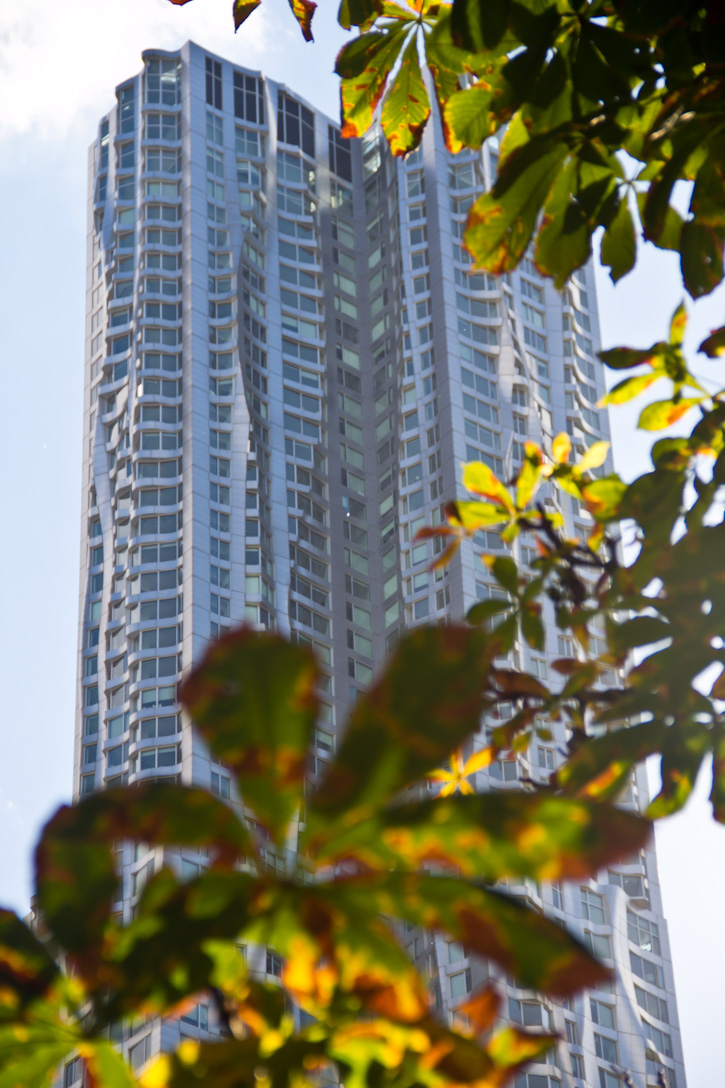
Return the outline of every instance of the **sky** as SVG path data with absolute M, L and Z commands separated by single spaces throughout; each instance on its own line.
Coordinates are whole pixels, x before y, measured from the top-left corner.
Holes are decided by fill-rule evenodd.
M 305 45 L 284 0 L 266 0 L 235 37 L 229 0 L 194 0 L 181 8 L 162 0 L 71 0 L 41 6 L 0 1 L 0 499 L 0 904 L 25 913 L 31 891 L 33 846 L 44 821 L 71 795 L 77 631 L 84 322 L 87 147 L 95 137 L 99 118 L 112 106 L 114 86 L 141 68 L 141 52 L 150 47 L 176 49 L 187 39 L 283 82 L 332 115 L 339 101 L 332 58 L 346 36 L 335 24 L 336 2 L 321 3 L 315 18 L 316 44 Z M 722 979 L 725 975 L 725 942 L 722 919 L 725 902 L 725 829 L 713 823 L 706 800 L 709 785 L 702 775 L 695 798 L 684 812 L 657 825 L 659 868 L 669 926 L 689 1088 L 712 1088 L 714 1072 L 721 1069 Z M 604 346 L 643 346 L 665 337 L 670 315 L 684 296 L 675 255 L 644 248 L 635 272 L 614 288 L 599 269 L 599 303 Z M 625 478 L 646 470 L 648 438 L 634 433 L 635 412 L 623 407 L 612 415 L 615 463 Z M 686 343 L 692 356 L 702 336 L 725 320 L 725 291 L 691 306 L 692 322 Z M 717 376 L 716 365 L 697 359 L 697 371 Z

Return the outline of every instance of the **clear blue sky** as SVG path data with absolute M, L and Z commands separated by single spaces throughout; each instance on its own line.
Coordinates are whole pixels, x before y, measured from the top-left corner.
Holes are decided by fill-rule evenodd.
M 188 38 L 284 82 L 330 114 L 337 111 L 337 86 L 331 59 L 344 37 L 335 23 L 336 0 L 317 10 L 317 44 L 305 47 L 284 0 L 267 0 L 235 38 L 229 0 L 197 0 L 181 8 L 162 0 L 70 0 L 40 7 L 0 0 L 0 397 L 0 893 L 0 904 L 26 911 L 31 884 L 31 851 L 42 823 L 71 790 L 77 624 L 86 211 L 86 148 L 95 136 L 98 117 L 112 106 L 114 85 L 140 69 L 143 48 L 176 48 Z M 722 917 L 725 900 L 725 830 L 713 824 L 702 797 L 683 814 L 659 825 L 657 833 L 661 875 L 672 942 L 689 1088 L 709 1088 L 722 1079 L 721 1015 L 725 952 Z M 669 316 L 683 295 L 673 255 L 645 251 L 639 268 L 615 290 L 600 275 L 600 309 L 605 347 L 624 342 L 642 346 L 665 335 Z M 646 468 L 647 439 L 634 434 L 632 411 L 618 410 L 613 416 L 615 456 L 620 472 L 629 476 Z M 692 349 L 709 329 L 725 321 L 724 293 L 694 307 Z M 719 369 L 700 360 L 696 369 L 711 374 Z

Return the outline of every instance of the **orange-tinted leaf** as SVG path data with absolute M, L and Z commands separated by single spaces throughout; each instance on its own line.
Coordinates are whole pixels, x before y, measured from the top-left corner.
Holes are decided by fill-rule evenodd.
M 476 1034 L 483 1034 L 489 1031 L 495 1022 L 501 1002 L 501 995 L 492 985 L 488 985 L 476 993 L 460 1007 L 460 1012 L 468 1017 Z
M 507 489 L 496 476 L 487 464 L 481 461 L 464 463 L 462 481 L 465 488 L 473 493 L 501 504 L 513 513 L 515 511 L 515 507 Z
M 701 403 L 704 398 L 682 398 L 676 401 L 668 400 L 655 402 L 645 407 L 639 417 L 638 428 L 644 430 L 660 430 L 672 425 L 685 415 L 694 407 Z
M 341 96 L 342 136 L 347 137 L 361 137 L 369 128 L 379 101 L 383 94 L 391 71 L 397 59 L 405 39 L 405 29 L 402 24 L 393 26 L 388 32 L 372 31 L 360 35 L 343 48 L 338 55 L 335 70 L 341 78 Z
M 288 0 L 291 9 L 300 26 L 305 41 L 313 41 L 313 37 L 311 29 L 312 19 L 317 6 L 312 0 Z
M 427 864 L 454 864 L 465 876 L 494 881 L 510 876 L 527 877 L 540 880 L 575 879 L 595 873 L 602 866 L 646 844 L 651 825 L 641 817 L 586 800 L 557 797 L 547 792 L 538 794 L 488 793 L 449 796 L 394 807 L 349 828 L 336 828 L 319 847 L 314 858 L 322 864 L 349 858 L 368 868 L 415 869 Z
M 474 953 L 492 959 L 514 975 L 525 987 L 563 996 L 609 977 L 609 971 L 600 965 L 580 943 L 556 923 L 528 908 L 512 897 L 467 881 L 424 873 L 392 872 L 365 874 L 335 881 L 337 886 L 344 884 L 347 902 L 375 903 L 381 913 L 395 916 L 414 925 L 441 932 L 463 942 Z
M 422 76 L 419 63 L 416 37 L 414 36 L 410 41 L 403 54 L 400 66 L 386 96 L 381 113 L 381 125 L 389 144 L 391 152 L 397 156 L 404 156 L 418 145 L 430 111 L 430 100 Z
M 236 31 L 246 20 L 261 4 L 261 0 L 234 0 L 233 5 L 233 15 Z

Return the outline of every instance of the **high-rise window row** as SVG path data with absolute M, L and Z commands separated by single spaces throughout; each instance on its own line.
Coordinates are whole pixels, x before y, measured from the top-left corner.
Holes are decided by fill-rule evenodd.
M 437 546 L 415 541 L 420 527 L 442 520 L 444 502 L 460 493 L 460 462 L 478 458 L 505 479 L 517 470 L 529 439 L 547 447 L 556 433 L 567 431 L 577 454 L 608 433 L 607 417 L 596 405 L 604 392 L 593 273 L 582 269 L 559 294 L 527 257 L 516 271 L 497 280 L 473 269 L 463 242 L 466 218 L 477 193 L 495 178 L 496 147 L 449 156 L 432 124 L 421 147 L 402 162 L 392 160 L 379 133 L 348 142 L 335 124 L 289 89 L 188 44 L 177 53 L 147 52 L 142 73 L 117 87 L 115 107 L 101 120 L 89 159 L 87 331 L 76 793 L 155 778 L 199 784 L 239 806 L 230 777 L 194 736 L 177 700 L 178 683 L 212 639 L 243 620 L 314 647 L 320 661 L 322 710 L 309 772 L 323 774 L 348 709 L 407 626 L 462 617 L 473 602 L 500 595 L 479 555 L 505 548 L 495 529 L 466 545 L 446 568 L 430 571 Z M 411 929 L 405 936 L 411 956 L 429 973 L 433 1005 L 447 1018 L 485 978 L 496 979 L 511 1022 L 558 1031 L 562 1042 L 517 1081 L 517 1088 L 614 1088 L 618 1068 L 630 1068 L 637 1084 L 655 1086 L 657 1069 L 666 1068 L 670 1088 L 686 1088 L 671 965 L 653 851 L 646 851 L 582 886 L 521 882 L 507 890 L 557 918 L 616 969 L 613 984 L 562 1006 L 528 992 L 456 943 Z M 498 760 L 476 778 L 479 789 L 510 790 L 548 781 L 567 739 L 564 725 L 542 721 L 553 738 Z M 134 1024 L 118 1037 L 134 1068 L 184 1035 L 200 1039 L 220 1032 L 212 1008 L 203 1003 L 176 1021 Z M 141 889 L 162 859 L 188 877 L 207 864 L 203 854 L 128 844 L 118 851 L 122 892 L 115 910 L 129 918 Z M 550 658 L 576 652 L 546 613 L 547 643 L 541 653 L 517 643 L 507 659 L 547 679 Z M 580 536 L 591 528 L 586 510 L 545 486 L 541 497 Z M 251 972 L 277 978 L 282 967 L 272 949 L 244 949 Z M 638 808 L 647 802 L 646 776 L 636 772 L 620 803 Z M 523 533 L 513 547 L 524 568 L 537 557 L 534 540 Z M 265 849 L 266 865 L 283 871 L 289 862 L 283 851 Z

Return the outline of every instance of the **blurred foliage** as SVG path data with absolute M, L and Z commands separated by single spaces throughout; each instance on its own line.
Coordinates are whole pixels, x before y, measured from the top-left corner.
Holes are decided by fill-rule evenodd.
M 422 628 L 406 634 L 374 685 L 356 702 L 336 753 L 316 787 L 304 771 L 314 744 L 319 674 L 313 653 L 278 636 L 243 628 L 216 642 L 182 687 L 182 699 L 211 753 L 234 775 L 233 804 L 195 788 L 161 783 L 106 790 L 60 809 L 44 829 L 36 854 L 36 931 L 7 910 L 0 915 L 0 1085 L 45 1086 L 60 1062 L 81 1059 L 91 1084 L 113 1086 L 137 1083 L 112 1044 L 118 1024 L 145 1014 L 178 1014 L 207 994 L 213 999 L 224 1036 L 220 1042 L 184 1042 L 176 1054 L 160 1056 L 142 1075 L 147 1088 L 193 1084 L 208 1078 L 216 1085 L 293 1085 L 326 1073 L 355 1085 L 502 1085 L 522 1065 L 551 1046 L 554 1037 L 497 1027 L 498 997 L 490 986 L 473 995 L 465 1008 L 471 1028 L 446 1027 L 434 1014 L 429 986 L 408 958 L 402 943 L 403 924 L 445 934 L 541 993 L 567 996 L 609 974 L 566 929 L 493 886 L 507 878 L 580 879 L 643 845 L 650 834 L 649 820 L 588 798 L 546 788 L 524 794 L 451 792 L 430 798 L 427 776 L 479 731 L 497 675 L 499 636 L 471 625 Z M 209 862 L 195 878 L 183 881 L 172 864 L 157 869 L 143 887 L 131 920 L 124 925 L 118 912 L 123 893 L 116 861 L 120 841 L 205 850 Z M 249 974 L 238 945 L 264 945 L 281 957 L 281 984 L 262 983 Z M 266 862 L 271 843 L 288 858 L 284 871 Z M 309 1014 L 302 1029 L 294 1031 L 293 1004 Z M 464 777 L 487 759 L 472 757 L 460 770 Z

